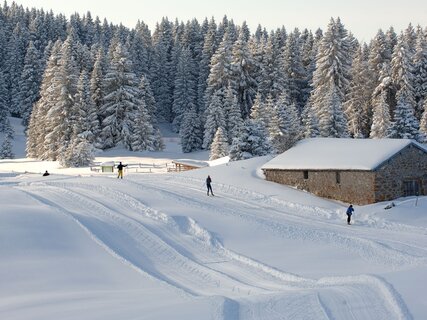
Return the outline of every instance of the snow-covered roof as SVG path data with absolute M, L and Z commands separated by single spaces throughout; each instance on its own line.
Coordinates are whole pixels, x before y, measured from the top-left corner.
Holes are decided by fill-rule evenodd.
M 184 165 L 201 168 L 203 167 L 207 167 L 209 166 L 208 162 L 199 160 L 187 159 L 177 159 L 173 160 L 174 163 L 178 163 Z
M 404 148 L 409 145 L 412 144 L 427 152 L 426 148 L 414 141 L 409 139 L 365 139 L 311 138 L 300 141 L 292 148 L 281 154 L 265 164 L 261 169 L 274 169 L 303 170 L 307 169 L 316 170 L 326 170 L 330 169 L 347 170 L 373 170 Z
M 115 165 L 114 161 L 107 161 L 109 162 L 104 162 L 99 165 L 103 166 L 115 166 Z

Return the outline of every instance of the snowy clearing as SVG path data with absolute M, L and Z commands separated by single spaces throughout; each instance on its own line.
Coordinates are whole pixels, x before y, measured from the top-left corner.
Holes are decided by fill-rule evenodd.
M 115 174 L 94 172 L 89 169 L 59 169 L 57 163 L 43 163 L 20 159 L 0 162 L 0 280 L 0 319 L 213 319 L 422 319 L 427 313 L 426 297 L 423 282 L 427 275 L 427 197 L 398 199 L 395 207 L 385 210 L 386 203 L 355 207 L 354 225 L 348 226 L 345 221 L 346 204 L 322 199 L 305 192 L 265 181 L 260 169 L 272 157 L 262 157 L 244 161 L 233 162 L 182 173 L 140 173 L 126 172 L 123 180 L 117 180 Z M 154 154 L 150 161 L 168 160 L 187 157 L 172 148 L 172 142 L 162 157 Z M 130 161 L 127 153 L 116 150 L 104 158 Z M 214 197 L 206 195 L 205 177 L 212 176 Z M 195 160 L 207 160 L 207 153 L 195 154 Z M 52 173 L 48 178 L 40 175 L 46 169 Z M 27 170 L 31 164 L 35 170 Z

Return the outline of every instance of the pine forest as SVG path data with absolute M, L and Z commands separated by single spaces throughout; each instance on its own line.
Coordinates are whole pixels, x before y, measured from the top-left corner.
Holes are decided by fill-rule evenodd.
M 236 25 L 231 18 L 224 16 L 221 22 L 209 17 L 202 21 L 171 21 L 164 17 L 152 31 L 140 20 L 133 29 L 100 20 L 89 12 L 82 16 L 77 13 L 69 17 L 5 2 L 0 7 L 0 131 L 6 136 L 0 147 L 0 158 L 12 158 L 11 145 L 15 135 L 7 117 L 19 117 L 26 129 L 28 157 L 44 160 L 58 160 L 65 166 L 83 166 L 89 163 L 95 151 L 121 146 L 131 151 L 155 151 L 164 148 L 159 127 L 163 123 L 169 123 L 180 138 L 183 152 L 210 150 L 210 159 L 216 159 L 228 155 L 235 160 L 285 151 L 301 139 L 313 137 L 360 138 L 410 138 L 422 143 L 427 142 L 427 27 L 409 25 L 399 34 L 392 28 L 381 30 L 367 43 L 358 42 L 339 17 L 331 18 L 325 30 L 291 30 L 281 27 L 276 30 L 267 30 L 260 25 L 256 30 L 249 30 L 247 24 Z

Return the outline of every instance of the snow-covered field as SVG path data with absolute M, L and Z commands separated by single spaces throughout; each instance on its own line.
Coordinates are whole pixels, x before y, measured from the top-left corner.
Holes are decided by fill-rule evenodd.
M 345 210 L 348 204 L 326 200 L 298 190 L 265 181 L 259 168 L 271 158 L 263 157 L 180 173 L 127 171 L 123 180 L 117 180 L 114 174 L 94 172 L 89 169 L 60 169 L 56 163 L 42 163 L 24 159 L 0 160 L 0 319 L 104 319 L 222 319 L 226 320 L 251 319 L 425 319 L 427 315 L 427 197 L 397 199 L 393 208 L 385 211 L 386 203 L 355 207 L 354 225 L 346 225 Z M 118 149 L 104 154 L 96 161 L 117 160 L 127 162 L 160 164 L 179 158 L 208 159 L 208 153 L 181 154 L 175 138 L 169 135 L 166 152 L 131 155 Z M 208 174 L 212 177 L 214 197 L 206 196 L 205 179 Z M 17 137 L 16 155 L 23 150 Z M 52 173 L 48 178 L 39 175 L 46 170 Z

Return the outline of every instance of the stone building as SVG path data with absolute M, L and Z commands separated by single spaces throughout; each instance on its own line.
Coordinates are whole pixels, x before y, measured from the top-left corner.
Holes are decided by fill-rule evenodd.
M 404 196 L 421 195 L 427 195 L 427 148 L 413 140 L 405 139 L 346 139 L 324 138 L 313 138 L 302 140 L 293 147 L 265 164 L 262 168 L 267 180 L 296 187 L 326 198 L 330 198 L 360 205 L 389 200 Z

